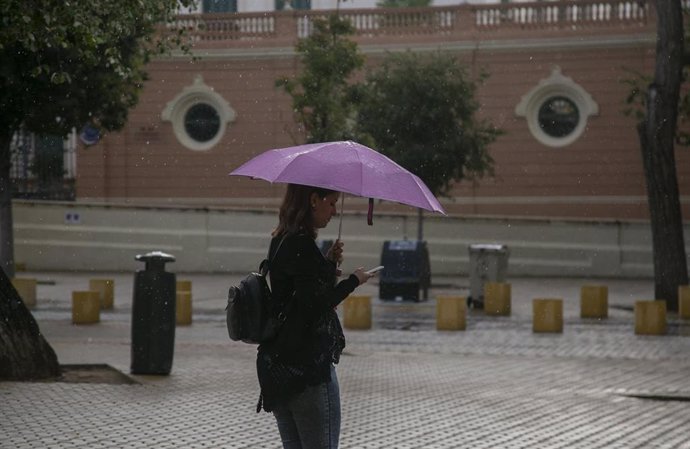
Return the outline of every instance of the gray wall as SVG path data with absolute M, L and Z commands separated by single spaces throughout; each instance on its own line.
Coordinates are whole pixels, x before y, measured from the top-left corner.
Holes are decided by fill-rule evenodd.
M 255 269 L 266 252 L 269 233 L 276 224 L 276 211 L 217 210 L 200 208 L 159 208 L 121 205 L 14 201 L 15 261 L 26 264 L 28 270 L 65 270 L 132 271 L 142 268 L 142 264 L 134 260 L 135 255 L 157 250 L 172 254 L 178 259 L 169 269 L 178 272 L 244 272 Z M 651 240 L 649 224 L 645 222 L 608 222 L 518 219 L 445 217 L 425 215 L 424 230 L 431 257 L 433 275 L 467 274 L 469 260 L 468 245 L 475 243 L 500 243 L 509 246 L 510 254 L 508 273 L 514 276 L 652 277 Z M 345 244 L 345 271 L 358 266 L 378 266 L 383 241 L 416 237 L 417 215 L 376 214 L 372 227 L 367 226 L 364 214 L 346 212 L 343 222 L 343 240 Z M 319 236 L 324 239 L 334 239 L 338 228 L 337 218 Z

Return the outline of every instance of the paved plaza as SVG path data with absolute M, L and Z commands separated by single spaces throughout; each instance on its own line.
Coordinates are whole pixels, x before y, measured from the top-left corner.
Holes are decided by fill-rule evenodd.
M 467 280 L 458 278 L 435 279 L 430 301 L 418 303 L 379 301 L 376 284 L 363 286 L 358 293 L 372 294 L 374 329 L 366 331 L 345 330 L 348 344 L 338 370 L 343 406 L 342 448 L 358 449 L 381 448 L 683 448 L 690 449 L 690 323 L 670 315 L 668 336 L 635 336 L 632 306 L 638 299 L 653 299 L 651 280 L 595 280 L 609 287 L 610 317 L 605 320 L 579 319 L 579 288 L 589 279 L 511 279 L 513 310 L 510 317 L 489 317 L 476 310 L 469 311 L 466 331 L 436 332 L 434 296 L 442 294 L 467 294 Z M 0 382 L 0 448 L 280 448 L 279 437 L 271 414 L 254 412 L 259 392 L 254 368 L 255 347 L 227 339 L 223 311 L 227 287 L 238 280 L 236 276 L 178 274 L 178 279 L 192 279 L 194 324 L 177 328 L 173 369 L 169 376 L 129 375 L 131 306 L 133 274 L 23 273 L 38 278 L 38 305 L 33 311 L 45 336 L 58 354 L 61 364 L 106 364 L 130 376 L 133 384 Z M 70 291 L 87 289 L 89 278 L 114 278 L 116 287 L 115 309 L 102 312 L 100 324 L 71 325 Z M 531 299 L 539 297 L 555 297 L 564 299 L 564 330 L 562 334 L 533 334 L 531 326 Z

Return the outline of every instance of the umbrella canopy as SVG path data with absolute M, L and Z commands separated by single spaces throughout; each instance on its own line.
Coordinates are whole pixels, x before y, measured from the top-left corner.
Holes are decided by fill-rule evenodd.
M 262 179 L 270 182 L 299 184 L 319 187 L 363 197 L 391 201 L 445 214 L 440 204 L 424 183 L 416 176 L 387 157 L 368 147 L 352 141 L 337 141 L 302 145 L 266 151 L 245 163 L 229 174 Z

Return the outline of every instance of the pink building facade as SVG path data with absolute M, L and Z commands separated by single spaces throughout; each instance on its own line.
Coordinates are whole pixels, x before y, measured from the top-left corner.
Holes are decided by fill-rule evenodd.
M 443 204 L 450 214 L 622 220 L 648 218 L 644 176 L 634 120 L 622 114 L 629 87 L 622 82 L 633 72 L 651 73 L 654 62 L 656 17 L 651 3 L 629 0 L 584 0 L 492 5 L 466 5 L 403 10 L 357 9 L 340 10 L 341 16 L 350 18 L 358 31 L 354 39 L 370 64 L 375 64 L 388 52 L 407 51 L 426 52 L 439 50 L 454 53 L 475 74 L 484 69 L 490 76 L 479 91 L 480 113 L 506 132 L 489 149 L 495 161 L 495 177 L 457 184 Z M 153 61 L 148 68 L 150 77 L 124 131 L 107 135 L 95 146 L 77 148 L 77 200 L 119 203 L 189 205 L 212 207 L 276 207 L 284 186 L 228 177 L 229 172 L 247 159 L 268 149 L 301 143 L 301 135 L 292 115 L 290 97 L 273 85 L 277 78 L 299 72 L 299 60 L 293 49 L 296 40 L 308 34 L 311 21 L 328 11 L 274 11 L 257 13 L 189 15 L 180 18 L 191 31 L 198 62 L 179 54 Z M 690 212 L 690 167 L 687 153 L 677 149 L 677 166 L 684 213 Z M 384 203 L 378 208 L 412 212 L 404 207 Z M 365 203 L 354 201 L 355 208 Z

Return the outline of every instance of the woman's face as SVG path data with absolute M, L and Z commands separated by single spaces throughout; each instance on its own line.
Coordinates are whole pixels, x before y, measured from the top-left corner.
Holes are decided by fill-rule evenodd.
M 311 203 L 313 224 L 314 228 L 318 229 L 326 227 L 332 217 L 337 214 L 337 204 L 339 197 L 338 191 L 333 193 L 329 194 L 324 198 L 319 197 L 319 195 L 315 193 L 312 194 L 310 199 Z

